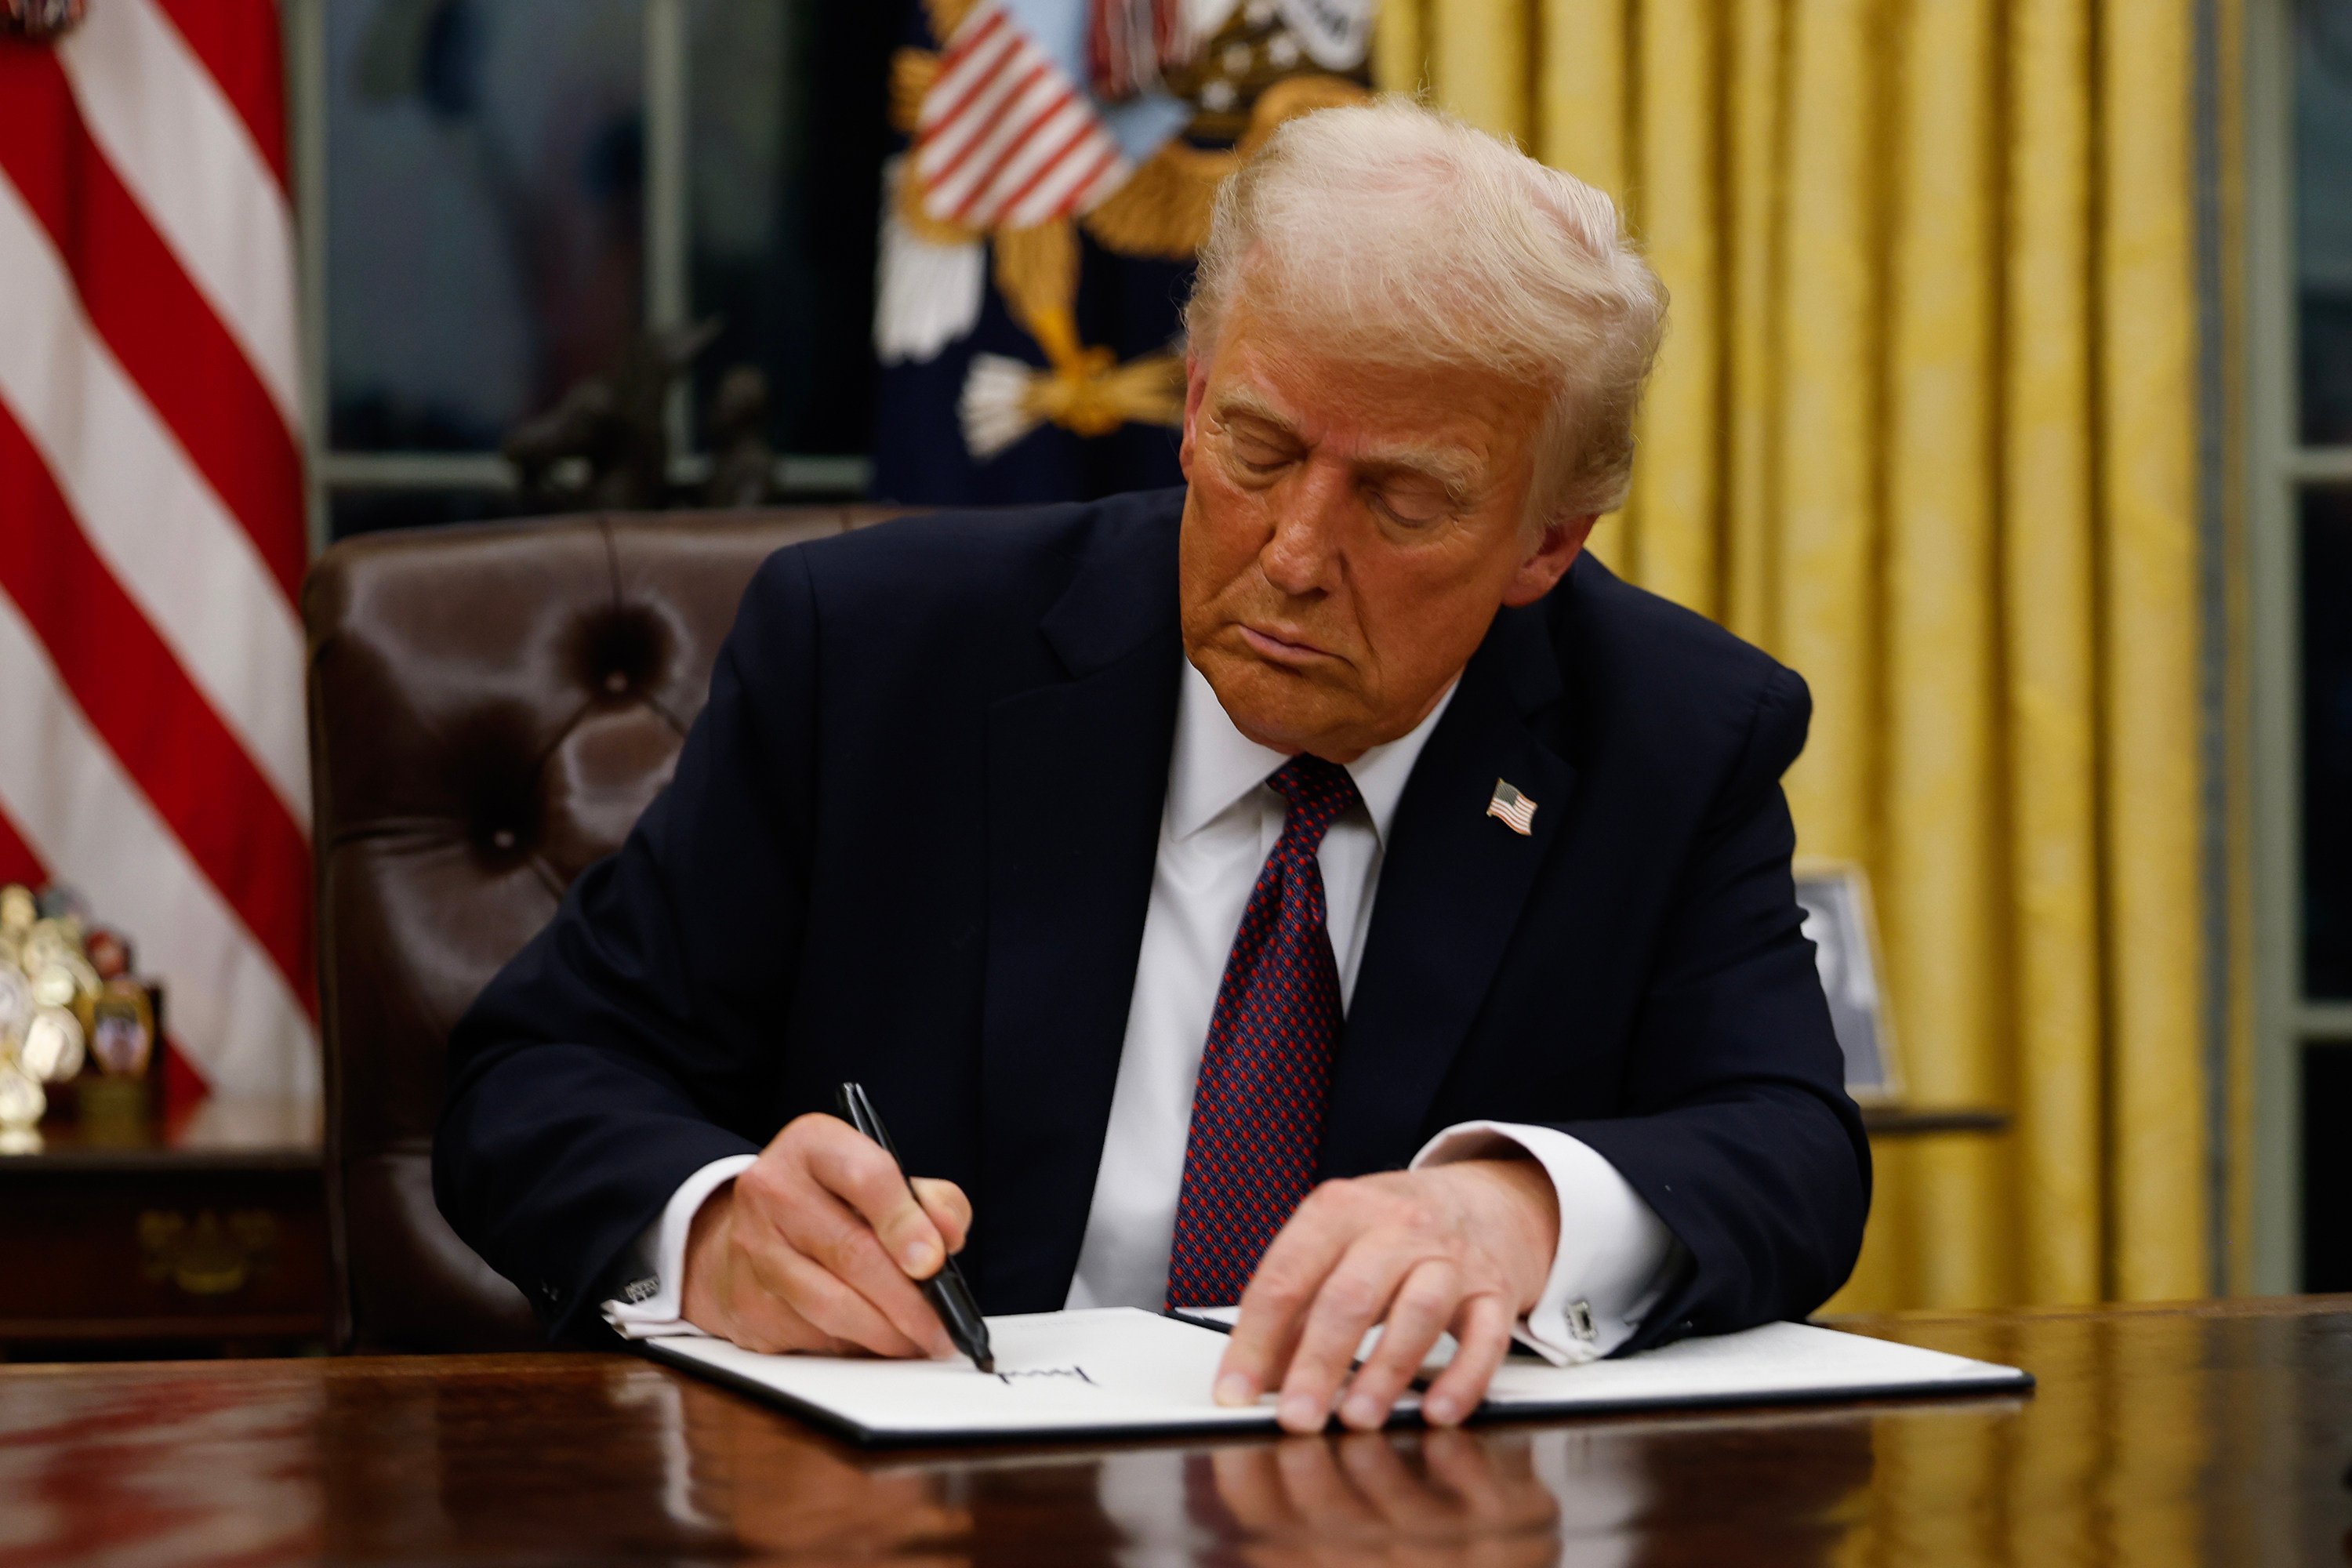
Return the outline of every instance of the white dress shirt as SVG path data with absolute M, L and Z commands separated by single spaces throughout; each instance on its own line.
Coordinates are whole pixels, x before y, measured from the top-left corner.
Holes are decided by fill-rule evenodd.
M 1245 903 L 1282 828 L 1286 803 L 1263 780 L 1289 759 L 1246 739 L 1233 724 L 1205 679 L 1186 664 L 1155 869 L 1106 1139 L 1067 1307 L 1161 1307 L 1194 1090 L 1213 1005 Z M 1560 1237 L 1542 1296 L 1519 1328 L 1520 1340 L 1559 1363 L 1602 1356 L 1630 1335 L 1663 1288 L 1680 1250 L 1664 1226 L 1605 1158 L 1574 1137 L 1540 1126 L 1476 1121 L 1444 1130 L 1413 1157 L 1413 1167 L 1466 1158 L 1525 1153 L 1543 1164 L 1559 1198 Z M 1351 997 L 1372 912 L 1385 841 L 1413 764 L 1452 699 L 1451 689 L 1415 730 L 1348 764 L 1362 803 L 1332 823 L 1317 853 L 1344 1006 Z M 615 1329 L 633 1337 L 685 1330 L 677 1300 L 687 1232 L 701 1201 L 751 1162 L 748 1154 L 711 1163 L 684 1183 L 639 1243 L 636 1282 L 604 1311 Z

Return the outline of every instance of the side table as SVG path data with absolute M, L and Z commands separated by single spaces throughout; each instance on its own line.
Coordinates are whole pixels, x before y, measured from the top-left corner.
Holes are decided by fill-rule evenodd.
M 2010 1131 L 2011 1118 L 2004 1110 L 1979 1107 L 1949 1107 L 1918 1108 L 1893 1105 L 1865 1105 L 1861 1108 L 1865 1131 L 1874 1138 L 1887 1137 L 1904 1138 L 1945 1133 L 2000 1134 Z
M 329 1321 L 328 1236 L 323 1200 L 320 1111 L 315 1102 L 215 1098 L 162 1128 L 131 1130 L 100 1140 L 74 1127 L 45 1128 L 39 1149 L 0 1155 L 0 1358 L 9 1361 L 296 1352 L 324 1347 Z

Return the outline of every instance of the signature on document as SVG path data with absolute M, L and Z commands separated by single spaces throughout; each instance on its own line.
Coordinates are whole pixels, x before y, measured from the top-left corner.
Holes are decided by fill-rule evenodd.
M 993 1374 L 1009 1386 L 1016 1379 L 1063 1378 L 1074 1378 L 1091 1386 L 1098 1386 L 1081 1366 L 1023 1370 L 1001 1371 Z

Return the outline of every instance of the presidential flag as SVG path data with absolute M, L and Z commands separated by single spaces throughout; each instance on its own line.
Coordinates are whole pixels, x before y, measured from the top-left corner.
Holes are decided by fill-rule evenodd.
M 915 39 L 893 59 L 890 119 L 908 147 L 886 166 L 874 329 L 881 394 L 873 457 L 877 497 L 932 505 L 1035 503 L 1174 484 L 1184 379 L 1180 311 L 1218 186 L 1284 119 L 1364 98 L 1373 0 L 920 0 Z
M 91 0 L 78 26 L 50 39 L 27 36 L 25 0 L 0 0 L 19 25 L 0 32 L 0 880 L 71 885 L 100 922 L 135 937 L 141 971 L 165 983 L 174 1053 L 214 1089 L 306 1096 L 317 1092 L 301 628 L 295 602 L 305 562 L 294 252 L 278 11 L 273 0 Z

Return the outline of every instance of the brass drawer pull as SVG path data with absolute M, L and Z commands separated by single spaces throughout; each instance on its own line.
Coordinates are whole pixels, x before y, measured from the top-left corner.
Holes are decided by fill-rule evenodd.
M 278 1229 L 276 1218 L 266 1211 L 231 1211 L 225 1222 L 214 1210 L 200 1211 L 193 1220 L 177 1211 L 148 1210 L 139 1215 L 136 1226 L 145 1277 L 155 1283 L 168 1280 L 190 1297 L 217 1297 L 232 1294 L 245 1287 L 255 1275 L 268 1272 L 275 1260 Z

